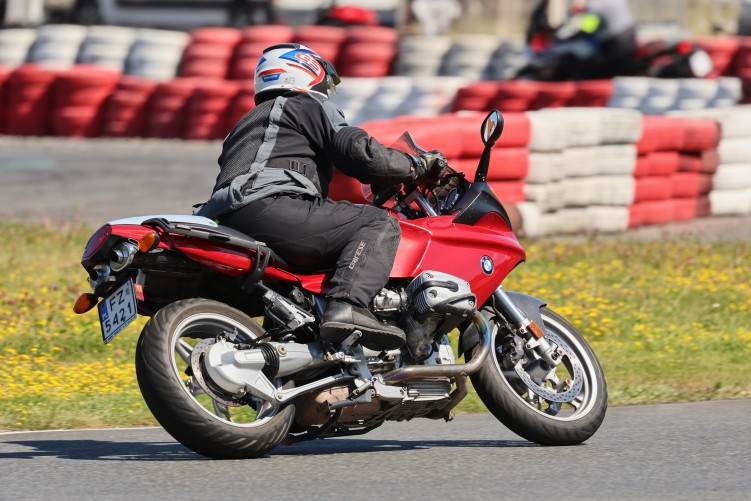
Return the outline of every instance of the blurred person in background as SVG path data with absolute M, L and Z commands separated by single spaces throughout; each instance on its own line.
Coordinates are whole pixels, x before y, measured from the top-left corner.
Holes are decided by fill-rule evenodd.
M 328 265 L 334 269 L 321 326 L 321 337 L 336 344 L 350 336 L 356 328 L 363 334 L 358 343 L 376 351 L 400 348 L 406 340 L 402 329 L 380 323 L 368 310 L 369 305 L 388 280 L 401 235 L 397 219 L 377 207 L 330 200 L 327 195 L 334 167 L 362 182 L 388 186 L 407 181 L 434 179 L 439 173 L 434 172 L 444 158 L 439 152 L 430 152 L 418 158 L 384 146 L 360 128 L 348 126 L 341 110 L 328 98 L 340 80 L 333 66 L 306 46 L 288 43 L 267 47 L 257 65 L 254 78 L 256 107 L 243 117 L 225 139 L 219 162 L 220 169 L 211 198 L 196 211 L 196 215 L 208 217 L 262 241 L 290 265 L 320 269 Z
M 611 78 L 627 67 L 636 50 L 636 35 L 635 22 L 630 10 L 627 0 L 541 0 L 533 10 L 527 34 L 527 42 L 534 51 L 545 51 L 551 60 L 555 56 L 568 66 L 566 72 L 584 78 Z

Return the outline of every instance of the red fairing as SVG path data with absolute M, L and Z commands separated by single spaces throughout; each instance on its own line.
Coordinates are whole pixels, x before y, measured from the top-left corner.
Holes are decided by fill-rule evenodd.
M 479 304 L 483 304 L 517 265 L 526 258 L 526 254 L 513 233 L 499 215 L 491 213 L 486 215 L 474 226 L 452 223 L 453 216 L 441 216 L 409 221 L 401 220 L 402 237 L 391 274 L 391 278 L 411 278 L 426 270 L 435 270 L 454 275 L 470 283 L 472 292 L 476 294 Z M 480 261 L 486 256 L 494 263 L 494 271 L 489 275 L 484 273 Z
M 409 221 L 400 219 L 402 235 L 394 265 L 391 272 L 391 278 L 412 278 L 427 270 L 441 271 L 461 278 L 469 282 L 480 304 L 484 303 L 514 268 L 527 257 L 525 252 L 504 220 L 498 214 L 490 213 L 484 216 L 473 226 L 452 223 L 453 216 L 441 216 Z M 304 289 L 317 293 L 325 293 L 328 289 L 328 284 L 331 274 L 295 275 L 282 270 L 268 268 L 264 280 L 292 280 L 296 277 Z M 491 275 L 484 274 L 480 260 L 485 256 L 491 258 L 495 266 Z

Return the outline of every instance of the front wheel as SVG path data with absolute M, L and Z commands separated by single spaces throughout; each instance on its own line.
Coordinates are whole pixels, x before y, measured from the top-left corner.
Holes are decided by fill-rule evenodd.
M 145 326 L 139 339 L 136 354 L 136 374 L 142 394 L 151 412 L 167 432 L 184 445 L 200 454 L 217 459 L 238 459 L 259 457 L 272 450 L 285 438 L 294 418 L 295 408 L 292 404 L 282 408 L 274 407 L 259 399 L 248 397 L 239 402 L 235 396 L 226 394 L 202 373 L 203 352 L 221 336 L 237 336 L 248 341 L 264 334 L 263 328 L 245 314 L 220 302 L 203 299 L 189 299 L 170 304 L 157 312 Z M 281 381 L 272 380 L 277 387 L 281 387 Z
M 537 357 L 524 349 L 520 339 L 507 331 L 505 325 L 490 308 L 482 309 L 493 331 L 492 351 L 478 371 L 470 377 L 477 394 L 491 413 L 513 432 L 535 443 L 550 446 L 579 444 L 592 436 L 600 426 L 607 410 L 607 389 L 603 371 L 592 349 L 575 327 L 550 309 L 543 307 L 540 311 L 545 327 L 546 339 L 560 348 L 562 360 L 558 366 L 551 369 Z

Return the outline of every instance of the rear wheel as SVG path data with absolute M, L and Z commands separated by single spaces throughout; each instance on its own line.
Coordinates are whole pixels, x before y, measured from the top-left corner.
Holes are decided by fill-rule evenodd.
M 479 370 L 470 377 L 479 397 L 494 416 L 512 431 L 533 442 L 543 445 L 576 445 L 590 438 L 602 424 L 607 408 L 607 389 L 602 369 L 592 349 L 575 327 L 553 311 L 543 307 L 541 313 L 546 332 L 546 339 L 561 348 L 562 362 L 551 370 L 540 360 L 524 350 L 520 340 L 507 331 L 504 324 L 498 323 L 496 314 L 489 308 L 482 310 L 494 332 L 492 344 L 493 349 Z
M 213 458 L 254 458 L 268 453 L 284 439 L 293 421 L 295 410 L 293 404 L 279 409 L 251 396 L 240 402 L 214 385 L 202 374 L 203 352 L 216 341 L 216 337 L 232 335 L 248 340 L 258 337 L 264 333 L 263 328 L 245 314 L 220 302 L 203 299 L 190 299 L 173 303 L 158 311 L 144 328 L 139 339 L 136 354 L 136 371 L 140 389 L 150 410 L 165 430 L 181 443 L 198 453 Z M 280 380 L 273 380 L 276 386 L 281 387 Z

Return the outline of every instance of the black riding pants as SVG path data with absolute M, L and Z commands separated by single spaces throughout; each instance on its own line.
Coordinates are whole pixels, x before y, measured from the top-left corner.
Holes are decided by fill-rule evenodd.
M 401 234 L 398 221 L 383 210 L 368 205 L 354 205 L 348 202 L 336 202 L 328 199 L 275 196 L 259 200 L 221 217 L 221 224 L 234 228 L 266 244 L 292 266 L 308 267 L 313 266 L 335 266 L 336 270 L 330 282 L 330 290 L 326 296 L 331 299 L 341 299 L 366 307 L 387 282 L 395 257 Z

